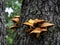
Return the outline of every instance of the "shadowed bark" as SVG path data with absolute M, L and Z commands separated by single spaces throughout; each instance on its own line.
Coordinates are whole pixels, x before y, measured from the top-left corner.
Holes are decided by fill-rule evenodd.
M 12 45 L 60 45 L 60 1 L 58 0 L 23 0 L 22 5 L 22 7 L 20 19 L 19 30 L 18 28 L 16 33 L 17 33 L 15 40 L 14 38 L 14 44 Z M 41 37 L 39 39 L 33 38 L 35 37 L 31 37 L 26 33 L 23 31 L 29 28 L 28 27 L 22 24 L 24 23 L 24 22 L 29 20 L 30 19 L 37 19 L 35 18 L 46 20 L 47 21 L 55 24 L 56 25 L 48 29 L 48 31 L 41 34 Z
M 6 45 L 6 26 L 5 23 L 6 25 L 5 16 L 5 0 L 0 0 L 0 42 L 1 44 L 0 45 Z

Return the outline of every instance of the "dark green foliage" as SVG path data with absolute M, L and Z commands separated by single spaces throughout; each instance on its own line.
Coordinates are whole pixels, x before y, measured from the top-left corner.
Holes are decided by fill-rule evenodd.
M 5 4 L 6 8 L 9 7 L 7 8 L 12 8 L 14 12 L 13 11 L 10 15 L 12 16 L 8 17 L 8 13 L 6 11 L 5 15 L 6 17 L 6 21 L 7 31 L 6 29 L 7 35 L 6 34 L 7 41 L 7 45 L 12 45 L 13 41 L 14 38 L 16 33 L 14 32 L 15 31 L 8 28 L 10 27 L 14 24 L 13 23 L 11 20 L 13 17 L 19 15 L 20 17 L 20 13 L 22 0 L 6 0 L 6 6 Z M 17 5 L 16 2 L 16 1 L 18 1 Z

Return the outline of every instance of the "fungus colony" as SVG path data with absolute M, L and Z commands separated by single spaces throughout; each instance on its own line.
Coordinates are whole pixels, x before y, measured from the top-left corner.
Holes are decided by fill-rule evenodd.
M 34 19 L 30 19 L 29 21 L 23 23 L 24 25 L 29 26 L 29 29 L 24 31 L 26 32 L 30 35 L 36 34 L 35 35 L 35 37 L 38 38 L 39 38 L 39 37 L 41 33 L 42 32 L 43 32 L 47 31 L 47 27 L 48 28 L 54 25 L 54 24 L 48 22 L 44 20 L 36 19 L 32 20 Z M 19 17 L 21 16 L 14 16 L 16 17 L 12 18 L 12 20 L 14 23 L 14 25 L 10 27 L 10 29 L 14 29 L 18 28 L 19 21 Z
M 32 20 L 31 18 L 28 22 L 24 22 L 24 25 L 26 25 L 30 27 L 31 28 L 25 31 L 25 32 L 29 33 L 31 35 L 35 34 L 36 38 L 39 38 L 41 32 L 43 32 L 47 31 L 47 28 L 53 26 L 54 24 L 49 23 L 44 20 L 36 19 Z
M 18 27 L 19 21 L 19 17 L 21 16 L 15 16 L 15 17 L 11 19 L 14 23 L 14 25 L 9 28 L 11 29 L 17 29 Z

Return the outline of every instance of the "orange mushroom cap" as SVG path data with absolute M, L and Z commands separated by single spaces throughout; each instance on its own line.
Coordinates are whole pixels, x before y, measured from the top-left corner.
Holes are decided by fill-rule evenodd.
M 34 20 L 30 19 L 28 22 L 24 22 L 23 24 L 33 27 L 34 27 Z
M 34 19 L 36 20 L 34 20 L 36 24 L 37 23 L 45 22 L 45 20 Z
M 26 22 L 23 24 L 33 27 L 33 24 L 28 22 Z
M 35 19 L 35 20 L 30 19 L 29 21 L 24 23 L 26 25 L 34 27 L 34 24 L 37 23 L 44 22 L 44 20 Z
M 32 24 L 34 24 L 36 22 L 33 20 L 31 18 L 28 22 Z
M 41 27 L 49 27 L 55 25 L 50 23 L 48 23 L 46 22 L 42 24 Z
M 19 26 L 14 25 L 9 28 L 11 29 L 15 29 Z
M 19 23 L 19 18 L 12 18 L 12 21 L 16 23 Z
M 45 29 L 43 28 L 35 28 L 34 30 L 30 32 L 30 34 L 33 33 L 41 33 L 43 31 L 47 31 L 46 27 Z

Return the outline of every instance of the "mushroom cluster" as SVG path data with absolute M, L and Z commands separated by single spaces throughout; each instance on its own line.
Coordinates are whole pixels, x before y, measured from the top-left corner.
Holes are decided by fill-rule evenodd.
M 35 34 L 35 37 L 38 38 L 39 38 L 40 34 L 43 32 L 47 31 L 47 27 L 48 28 L 54 25 L 54 24 L 48 22 L 44 20 L 36 19 L 32 20 L 34 19 L 30 19 L 29 21 L 22 23 L 25 25 L 29 27 L 29 29 L 24 31 L 28 33 L 31 35 Z M 12 20 L 14 23 L 14 25 L 9 28 L 11 29 L 17 29 L 18 27 L 19 21 L 19 17 L 21 16 L 14 16 L 16 17 L 12 18 Z
M 10 29 L 17 29 L 18 27 L 19 21 L 19 17 L 21 16 L 16 16 L 10 20 L 14 21 L 12 22 L 15 24 L 11 26 Z
M 27 30 L 24 31 L 28 33 L 31 35 L 31 34 L 35 34 L 36 38 L 40 38 L 39 37 L 42 31 L 43 32 L 47 31 L 47 28 L 52 26 L 55 25 L 44 20 L 36 19 L 32 20 L 34 19 L 30 19 L 28 22 L 24 22 L 24 25 L 31 27 Z

